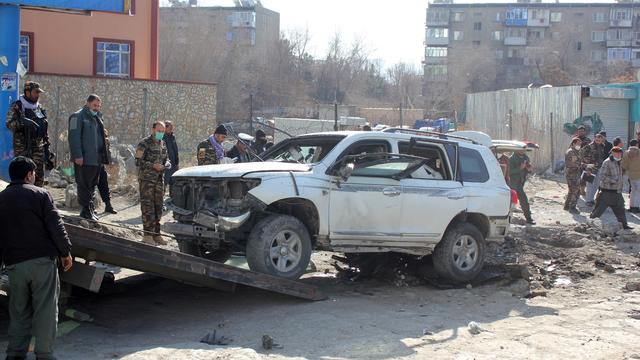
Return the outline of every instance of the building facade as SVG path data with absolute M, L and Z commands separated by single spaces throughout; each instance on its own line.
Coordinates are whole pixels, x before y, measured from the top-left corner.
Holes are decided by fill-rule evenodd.
M 549 78 L 564 73 L 554 68 L 566 68 L 579 65 L 580 73 L 564 83 L 595 83 L 605 81 L 602 77 L 610 67 L 640 67 L 640 3 L 536 3 L 519 2 L 515 3 L 461 4 L 445 3 L 430 4 L 427 10 L 426 25 L 424 71 L 424 91 L 429 109 L 438 101 L 439 90 L 459 74 L 468 76 L 474 66 L 492 74 L 493 83 L 485 88 L 472 90 L 481 91 L 520 87 L 525 87 L 532 83 L 541 85 L 549 82 Z
M 96 12 L 83 13 L 63 12 L 23 9 L 21 15 L 20 59 L 29 73 L 42 73 L 127 78 L 158 79 L 158 38 L 159 0 L 132 0 L 130 14 L 123 14 Z

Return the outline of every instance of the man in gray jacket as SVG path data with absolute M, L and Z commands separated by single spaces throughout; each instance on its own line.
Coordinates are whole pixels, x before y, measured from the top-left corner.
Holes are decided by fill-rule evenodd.
M 71 159 L 74 163 L 75 177 L 78 195 L 78 202 L 82 208 L 80 216 L 90 220 L 98 220 L 93 200 L 95 189 L 98 183 L 102 167 L 108 163 L 108 152 L 101 111 L 101 99 L 96 95 L 91 94 L 88 98 L 85 106 L 70 116 L 69 121 L 69 147 L 71 155 Z
M 609 206 L 613 210 L 614 214 L 625 230 L 633 229 L 627 223 L 624 205 L 624 200 L 622 195 L 623 183 L 623 172 L 621 162 L 624 153 L 620 147 L 612 147 L 611 154 L 603 163 L 599 171 L 599 190 L 594 209 L 589 218 L 599 218 L 606 210 Z

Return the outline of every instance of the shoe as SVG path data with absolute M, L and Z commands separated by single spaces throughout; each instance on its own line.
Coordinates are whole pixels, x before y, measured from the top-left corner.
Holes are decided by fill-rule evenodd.
M 632 227 L 627 224 L 623 224 L 623 229 L 626 230 L 631 230 L 634 228 Z
M 118 213 L 112 206 L 111 204 L 107 204 L 104 211 L 105 213 L 116 214 Z
M 153 241 L 158 245 L 167 245 L 167 243 L 163 238 L 161 235 L 154 235 L 153 237 Z
M 94 221 L 98 221 L 98 217 L 89 209 L 91 208 L 83 208 L 80 213 L 80 217 L 81 217 L 88 220 Z
M 569 212 L 572 214 L 580 214 L 580 211 L 575 207 L 571 207 L 573 208 L 569 208 L 568 211 Z
M 143 238 L 142 242 L 146 244 L 152 245 L 156 245 L 156 243 L 151 235 L 144 235 Z
M 527 224 L 532 225 L 536 225 L 536 222 L 532 219 L 527 219 L 526 222 Z
M 590 207 L 591 207 L 595 206 L 595 202 L 593 201 L 588 201 L 590 202 L 586 202 L 586 205 Z

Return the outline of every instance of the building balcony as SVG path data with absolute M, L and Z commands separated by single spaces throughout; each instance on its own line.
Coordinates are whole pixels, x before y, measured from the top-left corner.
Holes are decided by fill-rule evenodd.
M 632 41 L 630 40 L 607 40 L 606 44 L 608 48 L 609 47 L 631 47 L 632 43 Z
M 433 45 L 449 45 L 449 38 L 447 37 L 427 37 L 426 39 L 426 43 L 428 46 Z
M 447 19 L 431 19 L 427 18 L 426 25 L 429 26 L 448 26 L 449 24 L 449 20 Z
M 426 64 L 446 64 L 448 59 L 445 55 L 445 57 L 425 57 L 423 62 Z
M 527 45 L 527 41 L 526 37 L 505 37 L 504 40 L 504 45 L 516 46 Z
M 524 27 L 528 26 L 528 20 L 526 19 L 505 19 L 505 23 L 504 21 L 505 26 L 520 27 Z
M 449 10 L 441 9 L 427 9 L 426 26 L 449 26 L 449 18 L 450 14 Z
M 632 20 L 630 19 L 618 20 L 620 19 L 613 19 L 611 20 L 610 21 L 610 26 L 613 27 L 632 27 Z

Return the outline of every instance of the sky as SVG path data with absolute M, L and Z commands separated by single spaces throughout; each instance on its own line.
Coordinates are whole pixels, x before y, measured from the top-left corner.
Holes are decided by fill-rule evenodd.
M 338 31 L 348 43 L 358 39 L 362 40 L 370 52 L 370 59 L 380 59 L 386 68 L 398 62 L 406 62 L 417 66 L 421 64 L 424 52 L 425 20 L 428 0 L 262 0 L 263 6 L 280 13 L 281 31 L 286 32 L 293 29 L 305 31 L 308 27 L 311 37 L 310 53 L 317 57 L 323 57 L 330 40 Z M 227 5 L 234 2 L 228 0 L 198 0 L 198 6 L 208 6 Z M 606 1 L 575 0 L 563 2 L 613 2 L 610 0 Z M 455 1 L 462 3 L 478 3 L 487 1 L 469 0 L 471 1 Z M 516 2 L 505 0 L 496 0 L 491 2 Z

